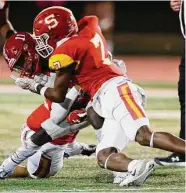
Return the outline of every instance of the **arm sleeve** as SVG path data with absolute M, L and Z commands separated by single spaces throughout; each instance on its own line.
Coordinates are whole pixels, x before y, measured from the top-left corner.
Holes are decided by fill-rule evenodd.
M 53 140 L 58 138 L 59 137 L 63 137 L 63 136 L 75 131 L 77 131 L 86 127 L 89 125 L 88 121 L 84 121 L 78 124 L 75 124 L 71 125 L 68 123 L 67 123 L 64 121 L 60 124 L 59 125 L 55 124 L 49 119 L 47 120 L 41 124 L 42 127 L 52 139 Z
M 79 93 L 75 88 L 74 86 L 73 88 L 71 88 L 69 92 L 67 94 L 64 102 L 62 103 L 52 103 L 50 115 L 50 119 L 56 124 L 60 123 L 61 121 L 65 119 L 68 113 L 69 112 L 72 105 L 76 99 L 79 94 Z

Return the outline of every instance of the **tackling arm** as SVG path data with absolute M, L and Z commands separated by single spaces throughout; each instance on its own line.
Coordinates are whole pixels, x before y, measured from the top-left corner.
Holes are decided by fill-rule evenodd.
M 54 88 L 50 88 L 44 87 L 41 85 L 37 85 L 36 89 L 37 91 L 37 93 L 39 93 L 54 102 L 59 103 L 63 102 L 65 99 L 66 94 L 68 89 L 69 83 L 71 79 L 72 74 L 75 65 L 71 65 L 65 68 L 64 68 L 56 73 L 56 78 L 54 84 Z
M 70 110 L 71 107 L 79 94 L 79 91 L 74 87 L 72 88 L 71 88 L 69 92 L 66 95 L 66 97 L 63 103 L 52 103 L 50 115 L 51 122 L 52 121 L 56 124 L 60 123 L 63 119 L 64 120 Z

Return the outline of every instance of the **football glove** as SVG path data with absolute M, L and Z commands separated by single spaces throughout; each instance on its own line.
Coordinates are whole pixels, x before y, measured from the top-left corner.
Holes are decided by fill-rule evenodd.
M 70 113 L 69 114 L 66 119 L 67 119 L 67 122 L 71 124 L 77 124 L 85 120 L 86 118 L 86 111 L 84 110 L 75 110 Z
M 49 77 L 48 76 L 44 74 L 39 74 L 41 75 L 35 75 L 34 77 L 34 81 L 39 84 L 45 86 L 48 81 Z
M 115 64 L 122 70 L 123 74 L 126 74 L 127 72 L 126 65 L 124 61 L 122 60 L 114 59 L 112 60 L 114 63 Z
M 12 75 L 11 76 L 11 77 L 15 82 L 16 85 L 25 90 L 30 90 L 31 92 L 35 92 L 37 91 L 36 88 L 39 84 L 33 79 L 25 78 L 18 78 Z

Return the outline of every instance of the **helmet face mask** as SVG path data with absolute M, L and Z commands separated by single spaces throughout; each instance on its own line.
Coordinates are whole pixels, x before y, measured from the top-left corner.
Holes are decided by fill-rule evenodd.
M 35 46 L 36 51 L 40 54 L 38 55 L 42 56 L 43 58 L 47 58 L 53 53 L 54 49 L 53 47 L 48 44 L 49 35 L 45 33 L 39 36 L 35 36 L 34 38 L 36 41 L 36 48 Z

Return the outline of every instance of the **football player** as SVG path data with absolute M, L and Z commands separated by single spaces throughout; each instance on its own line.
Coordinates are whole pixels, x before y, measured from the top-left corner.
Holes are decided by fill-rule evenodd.
M 37 44 L 36 49 L 41 56 L 49 59 L 49 68 L 57 72 L 54 88 L 49 88 L 26 78 L 19 79 L 15 80 L 17 84 L 22 81 L 26 82 L 22 87 L 42 95 L 55 102 L 60 102 L 64 101 L 70 80 L 72 80 L 82 88 L 86 92 L 90 94 L 92 102 L 92 106 L 87 111 L 88 114 L 90 109 L 95 112 L 104 119 L 100 141 L 96 149 L 97 160 L 100 167 L 114 171 L 122 172 L 127 171 L 131 174 L 129 177 L 121 182 L 120 186 L 132 184 L 137 185 L 142 185 L 153 171 L 155 164 L 153 160 L 135 160 L 130 158 L 125 154 L 121 153 L 128 143 L 135 141 L 144 146 L 148 146 L 174 152 L 185 153 L 185 141 L 165 132 L 153 132 L 150 127 L 149 120 L 142 105 L 143 101 L 141 94 L 136 86 L 126 77 L 124 77 L 120 69 L 112 62 L 108 56 L 108 51 L 106 42 L 98 25 L 98 18 L 94 16 L 87 16 L 83 18 L 77 23 L 71 11 L 62 7 L 52 7 L 44 10 L 34 19 L 34 33 Z M 35 133 L 32 138 L 32 142 L 37 145 L 37 134 Z M 21 69 L 23 69 L 23 63 Z
M 63 161 L 64 157 L 67 157 L 77 155 L 85 155 L 89 156 L 95 152 L 95 145 L 87 145 L 83 143 L 80 143 L 75 140 L 78 131 L 73 132 L 66 135 L 62 137 L 56 139 L 51 142 L 44 145 L 33 154 L 32 156 L 28 157 L 26 167 L 17 164 L 22 160 L 25 159 L 25 155 L 29 155 L 29 148 L 27 148 L 27 140 L 40 128 L 42 123 L 50 117 L 51 112 L 52 108 L 56 105 L 47 99 L 44 104 L 40 105 L 37 109 L 32 112 L 27 119 L 26 123 L 22 125 L 21 132 L 21 138 L 22 146 L 17 149 L 10 157 L 5 160 L 0 167 L 1 172 L 0 173 L 0 178 L 15 177 L 27 177 L 29 176 L 33 178 L 43 178 L 53 176 L 61 170 L 63 166 Z M 70 113 L 59 125 L 62 127 L 66 127 L 77 122 L 82 122 L 85 117 L 86 112 L 82 109 L 83 110 L 75 110 Z M 71 110 L 82 105 L 77 97 L 77 99 L 73 105 L 72 104 Z M 78 128 L 81 129 L 85 126 Z
M 46 72 L 47 76 L 43 74 L 32 76 L 33 72 L 37 69 L 38 73 L 39 72 L 38 68 L 31 68 L 30 64 L 34 63 L 36 67 L 38 62 L 47 62 L 42 60 L 34 49 L 35 45 L 35 41 L 29 33 L 23 32 L 19 32 L 14 35 L 8 39 L 4 47 L 4 57 L 8 64 L 12 64 L 7 66 L 12 70 L 10 71 L 19 72 L 21 77 L 27 76 L 34 78 L 35 81 L 46 86 L 53 87 L 55 77 L 55 73 L 50 73 Z M 59 114 L 62 115 L 64 114 L 64 111 L 60 104 L 54 103 L 50 104 L 51 103 L 47 99 L 45 105 L 41 105 L 38 109 L 34 111 L 32 118 L 28 118 L 28 122 L 29 128 L 41 127 L 41 123 L 46 116 L 41 116 L 46 113 L 48 116 L 48 111 L 45 107 L 49 108 L 48 106 L 52 107 L 51 115 L 55 123 L 59 122 Z M 15 165 L 13 161 L 13 167 L 10 167 L 12 161 L 8 158 L 4 163 L 4 165 L 1 174 L 1 178 L 6 177 L 11 174 L 14 169 L 13 177 L 19 177 L 23 176 L 24 177 L 28 175 L 26 168 L 18 165 L 14 171 Z M 101 119 L 98 120 L 96 113 L 93 114 L 94 124 L 94 128 L 100 130 L 95 130 L 98 140 L 99 140 L 101 129 L 100 129 L 104 121 Z M 86 94 L 83 98 L 79 96 L 79 103 L 76 103 L 76 109 L 78 109 L 84 106 L 85 107 L 89 98 Z M 120 60 L 113 59 L 113 60 L 122 70 L 124 75 L 126 75 L 126 67 L 124 62 Z M 78 92 L 74 89 L 73 89 L 68 93 L 68 98 L 74 99 L 77 95 Z M 124 174 L 114 173 L 114 183 L 115 183 L 121 180 L 121 175 L 124 176 Z M 28 148 L 27 149 L 27 155 L 20 160 L 19 159 L 19 163 L 28 157 L 32 154 L 32 147 L 30 152 Z M 24 69 L 26 70 L 25 73 L 21 72 L 19 67 L 21 62 L 25 63 Z M 83 150 L 83 154 L 88 153 L 89 155 L 92 150 L 91 148 L 87 151 Z M 3 176 L 3 171 L 12 171 L 5 176 Z M 25 139 L 24 144 L 28 143 Z M 112 56 L 110 52 L 110 58 L 112 59 Z M 31 119 L 32 123 L 30 125 L 29 123 Z M 27 62 L 33 60 L 32 63 Z M 57 114 L 53 113 L 57 110 Z M 68 117 L 71 117 L 72 112 Z M 47 124 L 43 123 L 42 126 Z M 64 106 L 68 106 L 68 103 L 67 104 Z M 82 104 L 80 105 L 77 106 L 77 104 Z M 36 163 L 38 160 L 36 158 Z M 44 69 L 47 70 L 47 68 Z M 18 160 L 15 161 L 18 162 Z
M 21 136 L 22 146 L 15 151 L 8 159 L 6 159 L 0 167 L 0 178 L 5 178 L 9 176 L 13 173 L 13 177 L 27 176 L 28 173 L 32 177 L 48 177 L 57 173 L 62 168 L 63 162 L 63 155 L 69 156 L 82 154 L 83 155 L 90 155 L 95 152 L 95 145 L 91 145 L 89 146 L 85 144 L 76 142 L 75 138 L 77 134 L 77 130 L 81 129 L 87 126 L 88 122 L 83 120 L 86 116 L 84 109 L 89 100 L 89 96 L 83 93 L 81 95 L 77 89 L 78 88 L 72 87 L 66 96 L 66 102 L 60 104 L 56 103 L 46 100 L 44 104 L 40 105 L 28 118 L 26 124 L 23 125 L 22 130 Z M 60 122 L 60 126 L 63 128 L 69 128 L 69 130 L 75 131 L 64 136 L 56 139 L 51 142 L 46 144 L 38 149 L 31 148 L 27 142 L 34 133 L 40 129 L 41 125 L 50 124 L 51 120 L 56 124 Z M 33 39 L 30 34 L 27 33 L 18 33 L 14 35 L 6 42 L 5 47 L 17 53 L 20 57 L 20 52 L 28 53 L 27 56 L 39 59 L 39 55 L 37 58 L 37 52 L 32 50 L 34 44 Z M 34 76 L 34 80 L 50 87 L 53 87 L 55 77 L 55 73 L 47 73 L 47 75 Z M 16 166 L 21 162 L 26 159 L 28 157 L 27 168 L 20 166 Z M 20 38 L 24 34 L 28 37 L 23 42 Z M 65 118 L 69 111 L 73 111 L 67 116 L 67 122 Z M 5 56 L 9 55 L 9 53 L 4 52 Z M 11 63 L 13 64 L 14 61 L 12 57 Z M 12 65 L 12 70 L 15 68 Z M 20 51 L 16 52 L 18 48 Z M 19 71 L 19 68 L 15 70 Z M 60 115 L 60 120 L 58 115 L 58 114 Z M 79 123 L 75 125 L 75 123 Z

